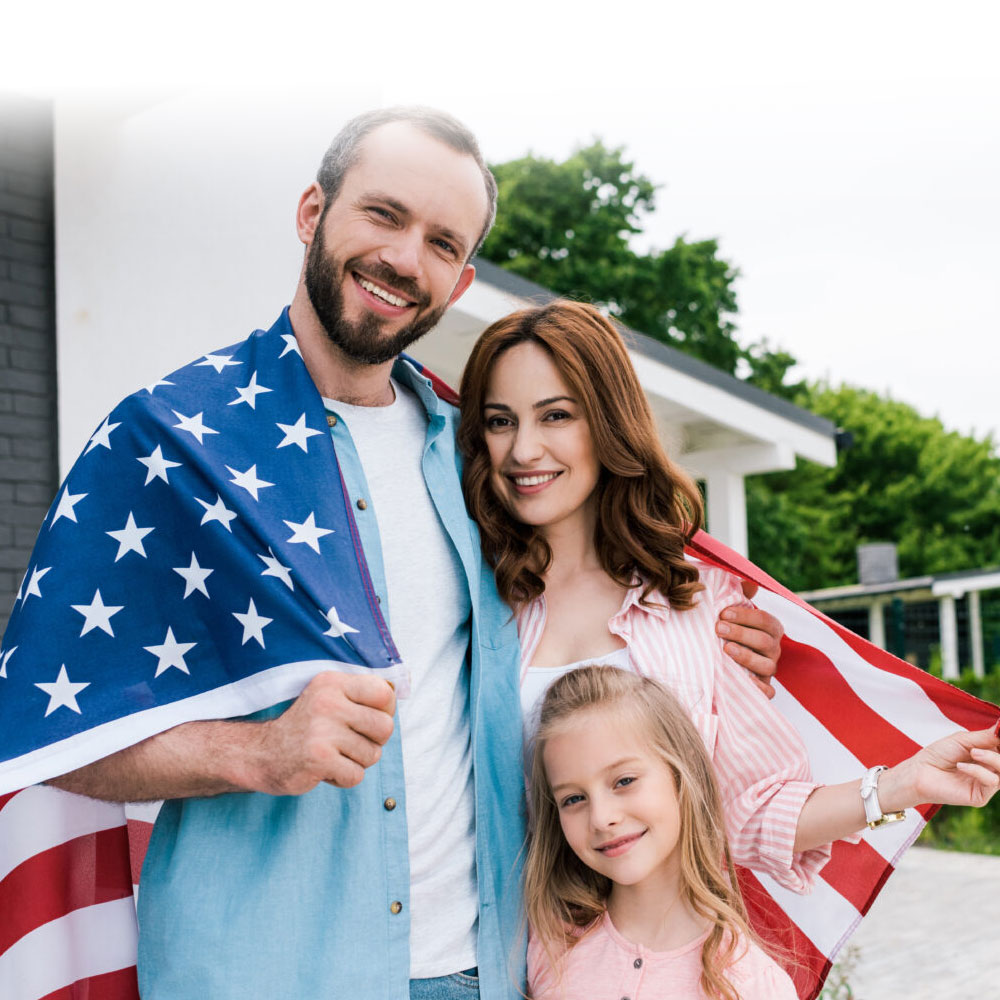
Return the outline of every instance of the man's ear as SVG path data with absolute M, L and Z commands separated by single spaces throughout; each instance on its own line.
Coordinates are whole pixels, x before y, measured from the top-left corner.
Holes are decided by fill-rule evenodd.
M 325 204 L 325 197 L 317 181 L 313 182 L 305 191 L 300 198 L 296 214 L 296 227 L 299 238 L 306 245 L 311 244 Z
M 474 265 L 466 264 L 458 281 L 447 303 L 447 307 L 451 307 L 465 292 L 473 282 L 476 273 Z

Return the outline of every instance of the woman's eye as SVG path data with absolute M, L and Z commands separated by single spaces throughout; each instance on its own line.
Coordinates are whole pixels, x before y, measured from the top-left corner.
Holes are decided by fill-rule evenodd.
M 510 418 L 503 416 L 492 416 L 486 418 L 485 423 L 486 430 L 499 430 L 511 426 L 511 422 Z
M 556 422 L 570 419 L 571 415 L 565 410 L 554 410 L 546 412 L 544 419 L 550 422 Z

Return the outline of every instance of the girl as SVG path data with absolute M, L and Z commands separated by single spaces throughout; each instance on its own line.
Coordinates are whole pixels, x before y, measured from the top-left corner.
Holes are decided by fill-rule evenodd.
M 528 960 L 529 994 L 536 1000 L 580 1000 L 601 997 L 749 1000 L 796 1000 L 792 980 L 752 941 L 725 836 L 721 802 L 702 739 L 678 701 L 656 682 L 613 667 L 587 666 L 561 676 L 546 692 L 541 709 L 530 784 L 532 826 L 525 869 L 525 898 L 530 930 Z
M 686 560 L 683 546 L 702 522 L 698 488 L 662 451 L 648 404 L 619 333 L 594 307 L 560 300 L 512 314 L 488 327 L 472 350 L 462 381 L 460 443 L 465 456 L 464 483 L 469 511 L 479 524 L 485 556 L 494 568 L 500 593 L 516 611 L 522 650 L 522 706 L 529 715 L 550 681 L 583 662 L 603 661 L 665 682 L 692 719 L 715 765 L 734 861 L 768 874 L 788 889 L 805 892 L 829 858 L 832 840 L 852 837 L 875 817 L 887 822 L 900 811 L 924 802 L 982 805 L 997 789 L 1000 758 L 993 732 L 963 733 L 941 740 L 893 768 L 872 770 L 852 781 L 820 788 L 811 780 L 807 755 L 795 730 L 726 654 L 714 631 L 720 609 L 743 600 L 736 580 L 724 572 Z

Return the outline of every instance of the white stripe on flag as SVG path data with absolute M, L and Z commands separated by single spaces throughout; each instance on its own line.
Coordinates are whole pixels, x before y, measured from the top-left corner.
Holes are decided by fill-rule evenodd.
M 858 697 L 880 716 L 893 721 L 893 725 L 921 747 L 957 730 L 956 724 L 946 716 L 918 685 L 906 678 L 875 667 L 855 652 L 840 636 L 814 615 L 784 598 L 761 589 L 753 600 L 762 608 L 779 617 L 789 638 L 817 649 L 831 660 Z M 900 700 L 905 701 L 906 711 L 901 711 Z
M 227 685 L 181 700 L 134 713 L 25 754 L 4 764 L 0 794 L 16 791 L 93 762 L 184 722 L 245 716 L 297 697 L 313 677 L 327 670 L 358 674 L 363 673 L 376 674 L 388 680 L 399 680 L 405 671 L 402 664 L 377 670 L 367 666 L 326 660 L 311 660 L 279 665 Z
M 800 895 L 782 887 L 772 878 L 764 873 L 754 871 L 755 876 L 773 899 L 797 926 L 825 956 L 832 957 L 845 936 L 845 927 L 849 935 L 861 918 L 858 910 L 830 885 L 821 879 L 816 880 L 810 894 Z
M 14 868 L 38 854 L 78 837 L 125 825 L 125 812 L 120 804 L 102 802 L 68 793 L 49 786 L 35 786 L 24 790 L 12 798 L 0 812 L 0 879 L 5 878 Z
M 36 1000 L 79 980 L 133 966 L 136 958 L 137 936 L 134 905 L 130 897 L 75 910 L 66 916 L 46 923 L 23 937 L 0 957 L 0 992 L 5 1000 Z

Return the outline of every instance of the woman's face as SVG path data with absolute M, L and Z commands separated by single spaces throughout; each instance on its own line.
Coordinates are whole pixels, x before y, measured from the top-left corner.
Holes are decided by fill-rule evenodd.
M 523 342 L 503 352 L 494 364 L 487 387 L 483 412 L 484 435 L 491 462 L 493 489 L 517 520 L 546 530 L 579 519 L 582 528 L 588 526 L 600 469 L 590 429 L 581 401 L 575 397 L 547 351 L 534 342 Z

